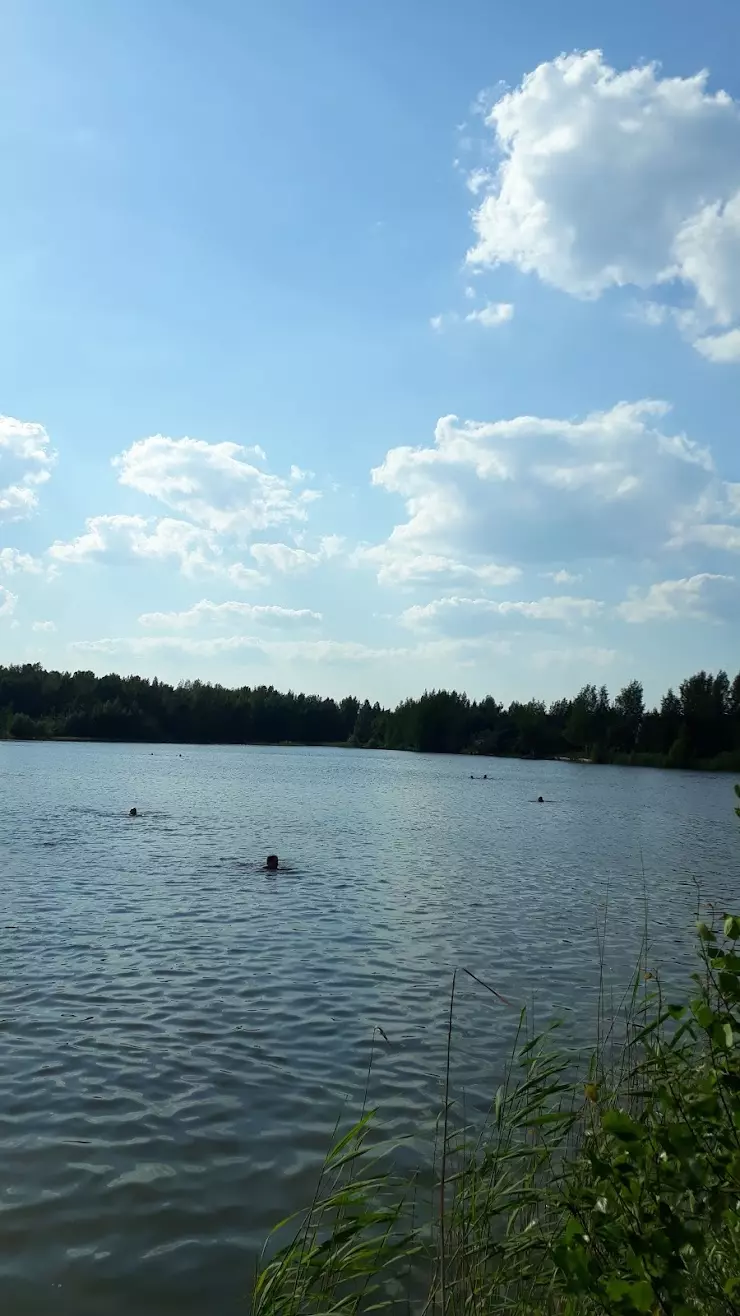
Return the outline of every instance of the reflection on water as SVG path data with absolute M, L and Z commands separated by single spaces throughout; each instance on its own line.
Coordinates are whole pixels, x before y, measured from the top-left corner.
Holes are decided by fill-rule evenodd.
M 415 1120 L 431 1130 L 439 1105 L 449 981 L 454 966 L 465 966 L 516 1005 L 534 996 L 537 1019 L 565 1012 L 584 1036 L 591 1021 L 598 977 L 595 928 L 608 900 L 607 973 L 618 984 L 633 965 L 642 932 L 644 891 L 650 902 L 655 964 L 683 973 L 699 877 L 709 898 L 737 905 L 740 862 L 729 778 L 538 763 L 476 761 L 476 782 L 470 782 L 470 760 L 350 751 L 0 743 L 0 1293 L 13 1316 L 52 1311 L 77 1316 L 150 1316 L 241 1311 L 256 1254 L 270 1225 L 309 1200 L 318 1166 L 342 1106 L 361 1099 L 375 1031 L 372 1090 L 390 1133 L 406 1133 Z M 459 986 L 456 1067 L 476 1105 L 495 1089 L 511 1036 L 513 1012 L 463 974 Z M 280 853 L 280 871 L 265 872 L 265 855 Z

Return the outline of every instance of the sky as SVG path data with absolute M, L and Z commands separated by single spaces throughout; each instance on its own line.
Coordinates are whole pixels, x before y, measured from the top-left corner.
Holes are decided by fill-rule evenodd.
M 740 666 L 740 10 L 733 0 L 628 0 L 618 8 L 582 0 L 274 0 L 106 0 L 0 0 L 0 170 L 0 661 L 296 689 L 392 702 L 440 685 L 504 699 L 570 695 L 588 680 L 616 689 L 639 676 L 651 701 L 696 669 Z

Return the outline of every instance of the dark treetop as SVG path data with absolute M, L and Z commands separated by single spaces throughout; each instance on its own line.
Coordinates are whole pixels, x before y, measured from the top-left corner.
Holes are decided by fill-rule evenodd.
M 407 699 L 392 710 L 349 696 L 340 701 L 261 687 L 232 688 L 189 680 L 176 686 L 135 676 L 107 675 L 99 678 L 89 671 L 62 673 L 31 665 L 0 667 L 0 737 L 15 739 L 67 737 L 131 741 L 167 741 L 187 743 L 340 743 L 363 747 L 530 757 L 576 757 L 596 760 L 682 767 L 698 765 L 737 770 L 740 766 L 740 674 L 731 683 L 726 673 L 699 673 L 682 682 L 677 693 L 670 689 L 656 709 L 645 709 L 641 683 L 633 681 L 611 699 L 606 688 L 587 685 L 572 699 L 563 699 L 546 706 L 542 701 L 514 702 L 506 708 L 490 696 L 478 702 L 456 692 L 430 690 L 417 699 Z

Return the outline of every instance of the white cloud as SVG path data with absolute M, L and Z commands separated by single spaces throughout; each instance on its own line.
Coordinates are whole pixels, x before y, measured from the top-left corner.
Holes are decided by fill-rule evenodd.
M 184 575 L 190 578 L 206 576 L 223 578 L 239 589 L 251 590 L 265 584 L 265 575 L 240 561 L 228 562 L 221 541 L 214 532 L 186 521 L 167 517 L 159 519 L 127 514 L 111 514 L 87 518 L 85 532 L 71 541 L 55 541 L 47 551 L 56 564 L 82 564 L 96 560 L 124 560 L 130 557 L 174 563 Z M 338 537 L 327 537 L 320 545 L 319 555 L 328 558 L 337 552 Z M 0 552 L 0 570 L 4 564 Z
M 699 524 L 685 528 L 681 538 L 681 545 L 692 543 L 721 551 L 740 552 L 740 525 L 734 526 L 727 524 Z
M 694 285 L 698 293 L 700 305 L 707 310 L 717 325 L 728 325 L 740 312 L 740 191 L 727 199 L 723 190 L 709 203 L 683 223 L 675 241 L 676 266 L 672 273 Z M 740 154 L 740 113 L 737 103 L 733 102 L 735 121 L 734 145 L 736 158 L 727 162 L 727 172 L 734 180 L 736 187 L 740 180 L 738 161 Z M 723 187 L 719 178 L 714 186 Z
M 48 435 L 44 427 L 37 423 L 21 421 L 9 416 L 0 416 L 0 520 L 11 521 L 27 518 L 33 513 L 38 505 L 37 487 L 49 478 L 56 456 L 51 447 Z
M 242 589 L 252 589 L 265 584 L 265 578 L 260 572 L 237 561 L 225 568 L 223 572 L 224 576 L 235 586 Z M 212 570 L 219 574 L 217 567 L 213 565 Z
M 141 614 L 138 621 L 145 626 L 164 626 L 187 627 L 207 622 L 219 623 L 238 617 L 250 622 L 278 625 L 314 623 L 322 621 L 321 613 L 305 609 L 294 609 L 273 605 L 255 605 L 234 601 L 229 601 L 218 604 L 204 598 L 189 609 L 181 612 L 158 612 Z
M 512 583 L 521 576 L 521 568 L 514 566 L 503 566 L 493 562 L 467 564 L 439 554 L 408 551 L 401 545 L 399 550 L 391 542 L 368 547 L 362 547 L 355 551 L 352 560 L 355 565 L 367 563 L 378 567 L 377 578 L 381 585 L 433 584 L 442 587 L 446 579 L 450 587 L 464 580 L 475 581 L 491 587 L 504 586 Z
M 554 571 L 549 571 L 541 573 L 544 579 L 550 579 L 556 584 L 562 585 L 580 582 L 583 578 L 582 574 L 576 573 L 572 573 L 564 569 Z
M 341 537 L 334 535 L 324 537 L 320 542 L 318 550 L 312 552 L 300 547 L 295 547 L 282 543 L 256 543 L 251 546 L 250 553 L 262 568 L 271 568 L 283 574 L 291 574 L 314 567 L 337 556 L 342 551 L 343 541 Z
M 14 611 L 18 601 L 18 596 L 9 591 L 6 587 L 0 586 L 0 617 L 10 617 Z
M 694 345 L 700 353 L 715 363 L 725 364 L 740 361 L 740 328 L 736 328 L 723 334 L 706 336 L 697 338 Z
M 107 654 L 124 653 L 143 654 L 164 650 L 172 650 L 200 656 L 211 656 L 223 653 L 247 650 L 278 660 L 290 661 L 333 662 L 361 662 L 405 658 L 414 652 L 405 648 L 377 648 L 358 643 L 328 639 L 308 641 L 271 641 L 249 636 L 236 635 L 197 639 L 180 635 L 161 636 L 105 638 L 70 642 L 69 648 L 76 651 Z
M 683 548 L 689 545 L 699 545 L 712 550 L 730 552 L 740 551 L 740 483 L 724 482 L 715 482 L 702 492 L 695 502 L 680 509 L 672 527 L 673 533 L 669 543 L 670 548 Z
M 451 415 L 437 422 L 433 446 L 392 448 L 372 474 L 373 484 L 404 499 L 407 520 L 396 526 L 386 543 L 363 553 L 373 553 L 388 578 L 401 577 L 409 558 L 431 556 L 473 567 L 490 560 L 506 568 L 524 561 L 545 564 L 554 560 L 569 563 L 595 558 L 646 557 L 664 547 L 677 519 L 707 491 L 719 483 L 708 451 L 684 435 L 666 433 L 665 420 L 670 409 L 664 401 L 644 400 L 634 403 L 621 402 L 608 411 L 592 413 L 581 420 L 524 416 L 488 422 L 461 421 Z
M 475 322 L 486 328 L 497 327 L 513 318 L 514 312 L 514 306 L 509 303 L 497 303 L 491 302 L 480 308 L 468 313 L 465 317 L 466 322 Z
M 213 443 L 185 437 L 178 439 L 157 435 L 137 441 L 113 461 L 121 483 L 158 500 L 216 534 L 228 533 L 243 540 L 256 531 L 306 518 L 308 505 L 320 496 L 316 491 L 301 487 L 311 474 L 293 466 L 287 479 L 267 473 L 254 464 L 255 460 L 264 461 L 262 449 L 244 447 L 230 442 Z
M 469 191 L 475 196 L 488 187 L 494 182 L 494 177 L 491 172 L 483 168 L 478 167 L 472 170 L 468 175 L 466 181 Z
M 514 314 L 514 306 L 509 303 L 499 303 L 491 302 L 481 308 L 474 310 L 463 316 L 457 311 L 451 311 L 435 315 L 430 318 L 430 326 L 437 333 L 441 333 L 447 328 L 466 323 L 477 324 L 485 328 L 497 327 L 511 319 Z M 474 289 L 466 289 L 466 296 L 475 296 Z
M 0 549 L 0 570 L 3 574 L 12 575 L 21 573 L 36 574 L 42 574 L 44 570 L 44 564 L 38 559 L 13 547 L 5 547 Z
M 409 646 L 378 647 L 357 642 L 332 639 L 288 640 L 238 635 L 218 636 L 201 639 L 181 634 L 156 636 L 116 637 L 74 641 L 68 646 L 71 651 L 107 655 L 123 654 L 144 655 L 170 650 L 203 658 L 233 652 L 248 652 L 275 662 L 328 664 L 337 663 L 454 662 L 462 666 L 469 666 L 472 660 L 486 660 L 511 651 L 508 641 L 472 640 L 435 640 Z
M 54 622 L 50 620 L 44 620 L 42 621 L 37 621 L 32 623 L 31 629 L 35 632 L 44 632 L 51 633 L 56 631 L 56 626 Z
M 450 626 L 467 628 L 472 622 L 483 619 L 488 623 L 511 617 L 520 617 L 537 621 L 561 623 L 584 622 L 598 616 L 604 605 L 599 600 L 569 596 L 546 597 L 530 601 L 496 601 L 485 598 L 474 598 L 453 596 L 434 600 L 428 604 L 411 606 L 402 613 L 402 622 L 411 627 L 431 625 L 445 628 Z
M 51 448 L 48 435 L 44 427 L 38 423 L 21 421 L 12 417 L 0 415 L 0 450 L 4 455 L 13 456 L 19 460 L 35 463 L 37 469 L 47 469 L 53 464 L 55 457 Z
M 651 327 L 663 326 L 671 317 L 671 308 L 662 303 L 647 300 L 643 302 L 636 302 L 629 312 L 630 318 L 637 320 Z
M 213 566 L 213 557 L 218 557 L 221 550 L 214 536 L 208 531 L 184 521 L 171 518 L 156 520 L 128 514 L 111 514 L 87 518 L 85 532 L 70 542 L 55 541 L 47 551 L 56 562 L 79 564 L 104 556 L 123 557 L 130 556 L 162 560 L 175 559 L 185 574 L 190 575 Z
M 26 486 L 10 485 L 0 489 L 0 520 L 11 521 L 25 519 L 33 513 L 38 504 L 38 497 L 32 489 Z
M 537 669 L 545 670 L 556 664 L 570 667 L 579 663 L 589 668 L 603 668 L 612 664 L 618 655 L 616 650 L 605 647 L 588 645 L 577 647 L 551 648 L 537 651 L 531 655 L 530 664 Z
M 559 57 L 535 68 L 516 89 L 498 98 L 487 117 L 501 164 L 492 176 L 475 172 L 473 189 L 481 199 L 473 217 L 477 240 L 468 255 L 469 264 L 481 266 L 510 263 L 577 297 L 596 297 L 611 286 L 632 285 L 645 290 L 677 278 L 693 294 L 700 312 L 722 327 L 740 316 L 740 107 L 726 92 L 708 92 L 706 72 L 687 78 L 662 76 L 654 63 L 615 72 L 596 50 Z
M 717 587 L 724 588 L 734 583 L 732 577 L 708 573 L 701 573 L 688 578 L 668 580 L 654 584 L 643 593 L 637 588 L 630 589 L 628 599 L 619 605 L 616 611 L 621 618 L 630 623 L 640 623 L 658 620 L 672 620 L 684 618 L 709 619 L 713 614 L 712 603 L 720 595 Z

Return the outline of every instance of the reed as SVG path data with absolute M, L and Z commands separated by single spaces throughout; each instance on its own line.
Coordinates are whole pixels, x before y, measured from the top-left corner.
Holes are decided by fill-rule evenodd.
M 393 1151 L 368 1135 L 381 1122 L 371 1109 L 333 1145 L 311 1205 L 302 1217 L 279 1226 L 277 1241 L 288 1234 L 289 1242 L 259 1267 L 253 1295 L 253 1316 L 347 1316 L 379 1310 L 435 1316 L 493 1316 L 499 1314 L 661 1313 L 670 1316 L 706 1313 L 740 1314 L 740 918 L 713 916 L 697 925 L 698 961 L 681 999 L 669 999 L 646 963 L 647 945 L 623 999 L 608 1018 L 601 993 L 597 1044 L 590 1055 L 575 1056 L 557 1025 L 530 1037 L 526 1010 L 516 1017 L 511 1058 L 487 1116 L 472 1125 L 451 1092 L 455 1036 L 455 980 L 449 1000 L 447 1071 L 435 1162 L 439 1169 L 433 1203 L 420 1210 L 419 1178 L 402 1178 L 394 1169 Z

